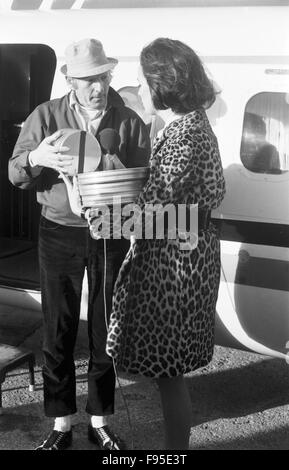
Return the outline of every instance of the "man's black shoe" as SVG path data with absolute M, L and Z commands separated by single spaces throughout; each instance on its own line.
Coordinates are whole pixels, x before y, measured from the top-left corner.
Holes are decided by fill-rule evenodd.
M 115 434 L 111 431 L 107 425 L 99 428 L 96 428 L 89 424 L 88 429 L 88 439 L 92 442 L 96 444 L 101 450 L 125 450 L 126 447 L 123 441 Z
M 35 448 L 35 450 L 64 450 L 68 448 L 71 444 L 72 442 L 72 430 L 65 432 L 64 432 L 53 430 L 49 436 L 42 444 Z

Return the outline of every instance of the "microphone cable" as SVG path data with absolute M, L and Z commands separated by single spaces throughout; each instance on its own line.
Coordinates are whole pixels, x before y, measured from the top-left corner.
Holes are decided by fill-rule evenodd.
M 110 356 L 112 360 L 114 370 L 116 378 L 126 410 L 129 427 L 131 436 L 131 450 L 134 450 L 134 444 L 133 429 L 128 405 L 124 394 L 122 388 L 118 374 L 114 358 Z M 109 328 L 108 321 L 108 316 L 106 300 L 106 288 L 107 266 L 107 250 L 106 239 L 103 239 L 104 244 L 103 248 L 104 254 L 104 264 L 103 287 L 103 291 L 104 311 L 105 321 L 107 333 Z

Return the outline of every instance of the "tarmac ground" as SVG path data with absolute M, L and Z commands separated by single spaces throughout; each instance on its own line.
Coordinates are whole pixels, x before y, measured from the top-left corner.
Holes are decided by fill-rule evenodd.
M 190 450 L 266 450 L 289 450 L 289 373 L 288 366 L 284 361 L 237 350 L 216 346 L 213 360 L 208 366 L 186 376 L 193 404 L 193 414 L 190 443 Z M 41 312 L 32 311 L 0 304 L 0 342 L 32 350 L 36 358 L 35 376 L 36 386 L 34 392 L 29 392 L 29 379 L 28 370 L 25 365 L 10 372 L 2 385 L 3 407 L 0 417 L 0 450 L 32 450 L 51 430 L 51 419 L 44 417 L 42 396 L 43 392 L 41 368 L 42 360 L 41 345 L 42 339 Z M 111 427 L 126 441 L 129 449 L 142 450 L 163 450 L 163 437 L 162 418 L 158 391 L 154 382 L 147 379 L 120 373 L 116 391 L 116 413 L 110 420 Z M 94 450 L 94 446 L 87 439 L 87 430 L 88 416 L 85 412 L 87 389 L 86 373 L 88 360 L 86 321 L 81 320 L 75 353 L 78 411 L 73 420 L 73 444 L 70 450 Z

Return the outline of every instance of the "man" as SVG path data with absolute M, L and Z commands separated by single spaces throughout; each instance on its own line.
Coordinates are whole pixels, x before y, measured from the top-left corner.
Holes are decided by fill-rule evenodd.
M 110 86 L 111 72 L 117 63 L 116 59 L 106 57 L 101 43 L 94 39 L 85 39 L 68 46 L 65 52 L 66 64 L 61 69 L 71 89 L 64 97 L 41 104 L 33 111 L 24 124 L 9 163 L 9 179 L 14 185 L 24 189 L 36 186 L 38 202 L 42 205 L 39 235 L 39 256 L 42 299 L 44 339 L 43 344 L 44 362 L 43 369 L 44 391 L 44 406 L 46 415 L 55 419 L 53 432 L 36 450 L 61 450 L 68 447 L 72 440 L 71 417 L 76 411 L 76 395 L 75 368 L 73 355 L 79 319 L 82 283 L 85 267 L 87 268 L 89 290 L 88 311 L 88 329 L 90 352 L 88 372 L 88 396 L 86 410 L 92 417 L 88 429 L 88 437 L 102 449 L 120 450 L 124 446 L 107 425 L 106 416 L 114 413 L 115 375 L 112 360 L 105 352 L 107 331 L 106 326 L 103 285 L 105 261 L 107 274 L 105 283 L 106 311 L 110 312 L 113 287 L 120 267 L 129 247 L 129 240 L 106 240 L 106 261 L 104 257 L 104 240 L 93 240 L 90 236 L 86 221 L 76 216 L 71 212 L 65 185 L 58 173 L 68 174 L 73 158 L 65 153 L 69 148 L 63 146 L 60 152 L 57 142 L 63 133 L 62 129 L 69 128 L 85 130 L 97 136 L 105 128 L 114 128 L 120 136 L 117 158 L 126 167 L 147 166 L 150 148 L 149 137 L 144 123 L 135 112 L 125 106 L 121 98 Z

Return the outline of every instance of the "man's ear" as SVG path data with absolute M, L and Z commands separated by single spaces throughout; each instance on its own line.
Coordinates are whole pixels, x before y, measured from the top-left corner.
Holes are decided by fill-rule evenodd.
M 73 90 L 76 89 L 75 84 L 75 82 L 73 78 L 68 76 L 66 76 L 66 80 L 69 87 L 70 88 Z

